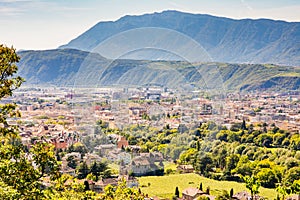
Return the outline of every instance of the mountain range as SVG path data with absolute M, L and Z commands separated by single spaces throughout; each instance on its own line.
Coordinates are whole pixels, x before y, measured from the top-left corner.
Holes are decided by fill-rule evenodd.
M 114 22 L 100 22 L 67 44 L 53 50 L 33 51 L 20 51 L 21 61 L 19 65 L 19 74 L 27 80 L 26 84 L 52 85 L 73 87 L 130 86 L 139 86 L 152 84 L 185 90 L 190 89 L 198 89 L 230 91 L 270 90 L 274 91 L 295 90 L 300 90 L 300 23 L 269 20 L 270 19 L 247 19 L 237 20 L 207 15 L 184 13 L 176 11 L 166 11 L 159 13 L 147 14 L 139 16 L 125 16 Z
M 177 11 L 164 11 L 160 13 L 146 14 L 138 16 L 125 16 L 116 21 L 100 22 L 79 36 L 60 48 L 72 48 L 87 51 L 95 51 L 106 57 L 115 59 L 121 56 L 113 54 L 120 49 L 126 49 L 121 53 L 122 58 L 152 60 L 174 60 L 174 57 L 169 57 L 160 51 L 141 53 L 132 55 L 128 55 L 127 49 L 131 51 L 137 49 L 145 49 L 149 47 L 159 49 L 163 49 L 170 53 L 179 54 L 171 50 L 182 48 L 182 43 L 177 43 L 183 39 L 196 42 L 203 48 L 202 52 L 195 52 L 200 60 L 194 59 L 192 61 L 209 61 L 231 63 L 249 63 L 254 64 L 269 63 L 283 65 L 300 66 L 300 22 L 292 22 L 278 21 L 267 19 L 244 19 L 238 20 L 201 14 L 197 14 L 185 13 Z M 186 45 L 185 50 L 179 52 L 180 55 L 190 50 L 191 45 Z M 207 53 L 210 59 L 202 59 L 203 52 Z M 175 60 L 178 60 L 178 54 Z
M 137 87 L 147 85 L 158 85 L 181 90 L 195 89 L 226 91 L 249 91 L 258 90 L 283 91 L 300 90 L 300 68 L 288 66 L 280 66 L 268 64 L 231 64 L 211 62 L 209 63 L 192 63 L 184 61 L 156 61 L 138 60 L 120 59 L 112 60 L 105 58 L 98 54 L 74 49 L 54 49 L 56 50 L 32 51 L 25 51 L 19 52 L 21 59 L 19 65 L 19 74 L 26 79 L 26 84 L 37 85 L 46 85 L 74 87 L 80 87 L 131 86 Z

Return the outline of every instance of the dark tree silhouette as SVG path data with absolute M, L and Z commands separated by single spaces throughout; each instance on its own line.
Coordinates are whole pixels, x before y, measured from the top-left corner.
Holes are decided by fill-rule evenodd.
M 179 197 L 179 191 L 178 187 L 176 187 L 175 191 L 175 195 L 178 199 Z

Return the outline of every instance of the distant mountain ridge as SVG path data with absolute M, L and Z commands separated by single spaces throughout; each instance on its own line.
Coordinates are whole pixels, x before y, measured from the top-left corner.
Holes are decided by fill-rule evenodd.
M 72 48 L 87 51 L 91 51 L 100 43 L 119 33 L 137 28 L 148 27 L 156 27 L 174 30 L 187 36 L 201 44 L 211 57 L 213 61 L 231 63 L 269 63 L 283 65 L 300 66 L 300 22 L 294 22 L 277 21 L 266 19 L 256 19 L 258 20 L 248 19 L 236 20 L 222 17 L 218 17 L 207 15 L 186 13 L 175 11 L 164 11 L 160 13 L 146 14 L 139 16 L 125 16 L 114 22 L 100 22 L 87 31 L 60 48 Z M 142 58 L 147 60 L 147 56 L 152 61 L 153 57 L 147 55 Z M 164 43 L 155 38 L 153 43 Z
M 158 61 L 128 60 L 124 59 L 112 60 L 107 59 L 98 54 L 74 49 L 54 49 L 56 50 L 34 51 L 23 51 L 18 53 L 21 58 L 19 65 L 19 74 L 27 80 L 25 84 L 40 85 L 53 85 L 61 87 L 94 87 L 117 86 L 125 87 L 128 86 L 140 86 L 152 84 L 176 88 L 182 87 L 182 89 L 191 88 L 207 90 L 214 89 L 228 91 L 241 91 L 266 90 L 279 91 L 300 90 L 300 68 L 273 65 L 253 64 L 237 64 L 215 63 L 192 63 L 180 61 Z

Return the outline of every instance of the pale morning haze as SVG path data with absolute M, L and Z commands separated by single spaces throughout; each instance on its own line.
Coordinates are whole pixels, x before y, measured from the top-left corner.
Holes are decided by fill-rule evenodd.
M 288 21 L 300 21 L 300 0 L 201 0 L 104 0 L 88 0 L 84 1 L 78 0 L 68 0 L 64 1 L 54 0 L 0 0 L 0 24 L 1 28 L 0 41 L 8 46 L 14 46 L 17 50 L 24 49 L 52 49 L 67 43 L 100 21 L 114 21 L 125 15 L 138 15 L 146 13 L 160 12 L 164 10 L 177 10 L 179 11 L 228 17 L 236 19 L 251 18 L 256 19 L 261 18 L 265 18 Z

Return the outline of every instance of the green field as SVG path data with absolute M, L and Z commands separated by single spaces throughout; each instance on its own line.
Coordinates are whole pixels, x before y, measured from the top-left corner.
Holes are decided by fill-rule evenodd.
M 178 186 L 180 193 L 185 189 L 189 187 L 199 187 L 199 185 L 202 181 L 203 189 L 204 191 L 209 185 L 212 195 L 218 195 L 222 190 L 226 190 L 229 192 L 232 187 L 235 193 L 239 191 L 243 191 L 247 190 L 245 184 L 241 183 L 226 181 L 218 181 L 210 179 L 200 176 L 196 174 L 174 174 L 176 175 L 162 176 L 153 176 L 143 177 L 139 178 L 139 185 L 142 192 L 151 196 L 157 196 L 163 198 L 171 198 L 174 194 L 176 186 Z M 274 199 L 277 195 L 276 190 L 263 188 L 261 186 L 260 190 L 260 195 L 265 197 L 269 199 Z
M 177 165 L 175 163 L 171 162 L 166 162 L 162 163 L 164 164 L 164 171 L 166 172 L 167 169 L 172 169 L 170 170 L 176 171 L 177 167 Z

